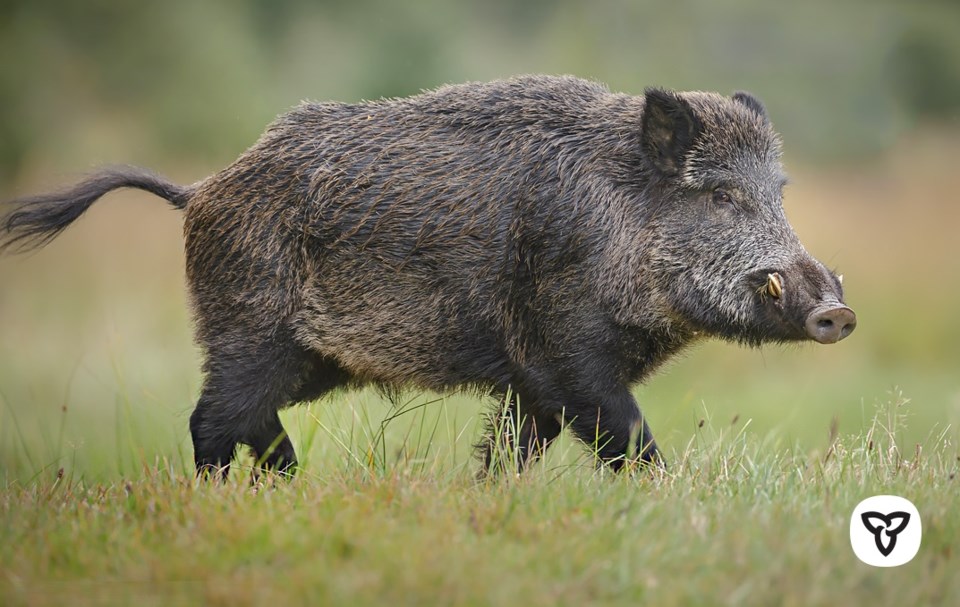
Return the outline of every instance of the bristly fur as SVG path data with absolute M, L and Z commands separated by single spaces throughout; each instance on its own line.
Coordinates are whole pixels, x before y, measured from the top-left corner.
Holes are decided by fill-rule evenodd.
M 505 399 L 497 419 L 513 415 L 521 468 L 537 457 L 566 425 L 612 466 L 621 466 L 634 443 L 644 446 L 636 456 L 648 463 L 661 461 L 653 437 L 630 392 L 630 386 L 648 377 L 661 363 L 701 337 L 712 336 L 752 344 L 803 339 L 806 314 L 823 301 L 843 301 L 838 280 L 802 248 L 782 210 L 780 143 L 760 102 L 748 94 L 679 93 L 649 88 L 642 97 L 611 93 L 604 85 L 568 77 L 533 77 L 449 86 L 409 98 L 357 104 L 305 103 L 282 116 L 235 163 L 190 188 L 179 188 L 141 169 L 108 169 L 66 192 L 19 200 L 1 224 L 7 247 L 23 249 L 49 242 L 109 189 L 135 187 L 154 192 L 185 211 L 186 272 L 196 320 L 197 340 L 205 351 L 204 385 L 190 424 L 198 470 L 225 469 L 238 443 L 248 444 L 265 466 L 292 472 L 297 458 L 276 411 L 344 387 L 376 383 L 387 395 L 404 386 L 442 390 L 474 386 Z M 784 297 L 762 299 L 757 293 L 771 271 L 784 277 Z M 497 470 L 488 451 L 484 469 Z

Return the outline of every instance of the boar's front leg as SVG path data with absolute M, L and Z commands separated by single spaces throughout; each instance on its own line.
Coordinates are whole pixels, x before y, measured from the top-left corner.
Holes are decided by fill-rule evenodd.
M 626 387 L 617 386 L 594 396 L 572 395 L 567 399 L 565 414 L 570 420 L 570 428 L 578 438 L 594 450 L 600 462 L 607 464 L 615 470 L 620 470 L 628 460 L 637 460 L 649 465 L 663 466 L 664 462 L 650 429 L 635 400 Z
M 479 446 L 483 465 L 478 477 L 496 476 L 506 472 L 522 472 L 544 455 L 545 451 L 559 435 L 562 429 L 558 417 L 539 410 L 535 402 L 524 398 L 513 392 L 507 402 L 507 397 L 503 398 L 495 411 L 489 418 L 486 431 Z

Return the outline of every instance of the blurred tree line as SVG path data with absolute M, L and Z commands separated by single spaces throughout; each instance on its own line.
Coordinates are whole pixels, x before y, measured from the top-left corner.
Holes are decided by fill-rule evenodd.
M 10 187 L 32 166 L 75 170 L 78 155 L 95 164 L 120 161 L 202 167 L 197 176 L 228 162 L 253 141 L 272 117 L 303 99 L 352 101 L 409 94 L 445 83 L 496 78 L 521 73 L 570 73 L 607 82 L 613 89 L 637 93 L 652 83 L 682 89 L 749 90 L 762 97 L 793 152 L 822 162 L 873 154 L 922 121 L 958 123 L 960 112 L 960 3 L 950 0 L 772 3 L 761 0 L 678 0 L 674 2 L 547 0 L 409 0 L 403 3 L 389 0 L 168 0 L 161 2 L 118 0 L 4 0 L 0 12 L 0 187 Z

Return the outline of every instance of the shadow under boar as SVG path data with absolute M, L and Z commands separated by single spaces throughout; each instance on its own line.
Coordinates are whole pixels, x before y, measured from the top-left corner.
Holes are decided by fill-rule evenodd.
M 247 444 L 262 467 L 292 473 L 297 457 L 277 414 L 282 407 L 318 398 L 334 389 L 372 383 L 390 391 L 406 385 L 439 391 L 468 387 L 489 391 L 503 399 L 482 446 L 486 472 L 514 465 L 495 455 L 511 448 L 521 470 L 538 457 L 566 426 L 614 468 L 632 460 L 660 463 L 658 447 L 629 389 L 669 357 L 700 338 L 715 337 L 750 345 L 801 340 L 833 344 L 855 328 L 855 315 L 844 303 L 840 279 L 806 252 L 783 214 L 781 144 L 760 102 L 752 96 L 648 89 L 642 97 L 612 93 L 602 85 L 570 77 L 534 77 L 444 87 L 417 96 L 356 104 L 305 103 L 283 115 L 231 166 L 189 187 L 176 186 L 145 170 L 129 167 L 105 169 L 67 191 L 14 200 L 2 223 L 6 248 L 23 251 L 49 242 L 105 193 L 124 186 L 148 190 L 185 212 L 186 271 L 196 319 L 196 337 L 205 355 L 203 388 L 190 422 L 197 469 L 225 474 L 238 444 Z

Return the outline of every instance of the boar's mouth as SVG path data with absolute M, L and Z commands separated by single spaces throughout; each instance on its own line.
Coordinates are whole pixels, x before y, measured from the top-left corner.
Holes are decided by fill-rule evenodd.
M 781 338 L 797 340 L 808 339 L 824 344 L 836 343 L 850 335 L 856 327 L 856 316 L 852 309 L 843 304 L 840 293 L 826 293 L 817 298 L 811 297 L 803 287 L 795 281 L 791 284 L 784 271 L 773 268 L 765 268 L 749 273 L 746 282 L 763 311 L 760 322 L 778 324 L 785 333 Z

